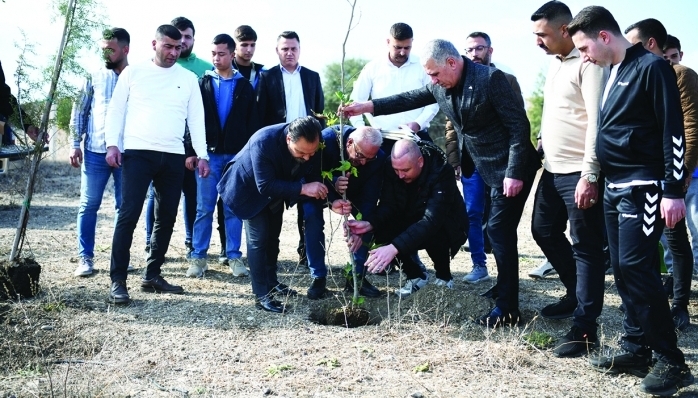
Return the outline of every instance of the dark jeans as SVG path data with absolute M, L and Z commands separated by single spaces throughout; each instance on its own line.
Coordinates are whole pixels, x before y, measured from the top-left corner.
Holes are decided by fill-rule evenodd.
M 693 253 L 689 241 L 687 232 L 686 219 L 684 218 L 672 228 L 665 227 L 664 231 L 673 260 L 674 293 L 673 304 L 684 307 L 688 306 L 693 269 Z
M 450 268 L 450 244 L 447 231 L 444 229 L 440 229 L 431 234 L 430 238 L 417 247 L 410 247 L 408 251 L 400 252 L 396 255 L 396 259 L 402 264 L 402 269 L 407 279 L 424 278 L 426 277 L 423 270 L 417 262 L 418 258 L 415 254 L 417 250 L 425 249 L 432 260 L 434 264 L 436 278 L 448 281 L 452 279 Z M 409 225 L 394 223 L 390 225 L 382 225 L 377 227 L 375 231 L 376 242 L 381 243 L 389 243 L 406 229 Z
M 622 188 L 606 188 L 604 201 L 605 219 L 607 228 L 610 254 L 617 290 L 626 308 L 624 315 L 624 340 L 639 346 L 647 346 L 670 361 L 679 364 L 685 363 L 683 354 L 677 347 L 677 337 L 659 272 L 655 265 L 658 254 L 658 242 L 664 228 L 664 222 L 660 215 L 660 203 L 662 199 L 662 190 L 657 185 L 645 185 Z
M 281 232 L 283 217 L 283 202 L 274 212 L 267 206 L 261 212 L 250 219 L 243 221 L 246 234 L 247 256 L 253 293 L 258 298 L 268 295 L 278 283 L 277 274 L 277 263 L 279 252 L 279 236 Z
M 154 226 L 150 241 L 150 250 L 147 262 L 147 269 L 144 278 L 149 279 L 159 275 L 169 244 L 176 218 L 183 178 L 185 155 L 143 150 L 126 150 L 122 156 L 122 204 L 113 235 L 110 276 L 112 281 L 126 280 L 134 229 L 140 216 L 149 186 L 152 181 L 154 192 Z
M 517 245 L 518 241 L 517 228 L 521 218 L 527 198 L 531 190 L 534 177 L 530 176 L 525 182 L 520 193 L 513 197 L 504 196 L 502 188 L 491 188 L 491 205 L 487 231 L 497 266 L 498 274 L 497 280 L 498 294 L 496 304 L 504 313 L 518 309 L 519 284 L 519 262 Z
M 221 253 L 226 253 L 226 242 L 225 219 L 225 213 L 223 203 L 221 198 L 219 197 L 216 205 L 217 211 L 217 220 L 218 226 L 217 231 L 218 229 L 222 250 L 221 248 Z
M 192 243 L 193 225 L 196 218 L 197 210 L 197 191 L 196 178 L 194 174 L 197 170 L 190 170 L 184 167 L 183 180 L 181 191 L 183 195 L 183 212 L 185 231 L 185 243 Z M 148 194 L 148 200 L 146 210 L 146 245 L 150 244 L 151 237 L 153 229 L 153 224 L 155 219 L 154 212 L 154 191 L 151 189 Z
M 599 181 L 600 192 L 598 202 L 587 209 L 580 209 L 575 202 L 575 191 L 580 178 L 580 173 L 562 174 L 553 174 L 544 169 L 536 191 L 532 221 L 532 235 L 548 260 L 558 273 L 561 281 L 565 285 L 568 297 L 576 297 L 579 303 L 574 313 L 574 324 L 587 332 L 595 332 L 597 328 L 596 320 L 601 313 L 603 305 L 605 270 L 603 247 L 603 180 Z M 565 234 L 568 219 L 570 226 L 571 245 Z

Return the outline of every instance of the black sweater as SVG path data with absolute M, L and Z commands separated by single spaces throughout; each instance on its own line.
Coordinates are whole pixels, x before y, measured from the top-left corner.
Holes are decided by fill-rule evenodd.
M 635 180 L 664 181 L 664 196 L 671 198 L 682 198 L 684 180 L 687 174 L 684 165 L 685 146 L 682 109 L 674 72 L 667 62 L 644 49 L 640 43 L 628 48 L 624 59 L 619 66 L 616 78 L 599 115 L 597 144 L 596 149 L 601 168 L 609 183 L 625 183 Z

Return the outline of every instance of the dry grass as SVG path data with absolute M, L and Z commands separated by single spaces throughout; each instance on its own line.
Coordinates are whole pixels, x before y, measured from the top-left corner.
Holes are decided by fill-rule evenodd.
M 515 396 L 520 397 L 640 397 L 637 386 L 641 380 L 631 376 L 610 376 L 590 370 L 585 358 L 557 359 L 549 348 L 538 348 L 526 338 L 533 332 L 558 337 L 567 332 L 571 321 L 548 321 L 536 316 L 538 310 L 564 294 L 561 283 L 554 277 L 539 281 L 530 280 L 525 274 L 540 262 L 540 252 L 530 237 L 530 202 L 520 227 L 521 285 L 521 309 L 527 322 L 522 327 L 488 331 L 470 321 L 493 304 L 478 296 L 491 285 L 468 286 L 460 280 L 472 264 L 467 253 L 460 253 L 452 263 L 457 285 L 450 291 L 430 285 L 411 298 L 399 301 L 393 294 L 366 302 L 366 308 L 382 319 L 379 324 L 354 329 L 322 326 L 308 320 L 310 312 L 321 304 L 309 302 L 303 294 L 289 299 L 292 309 L 285 317 L 254 310 L 249 279 L 234 279 L 227 268 L 216 265 L 217 238 L 213 239 L 209 263 L 212 268 L 203 279 L 184 279 L 183 225 L 177 222 L 163 276 L 185 287 L 187 293 L 181 296 L 148 294 L 137 291 L 138 271 L 129 277 L 133 302 L 129 307 L 113 307 L 106 302 L 109 285 L 108 269 L 113 216 L 113 200 L 106 194 L 99 218 L 96 257 L 97 275 L 80 280 L 71 276 L 76 263 L 75 219 L 79 196 L 79 171 L 61 163 L 46 162 L 42 169 L 42 183 L 32 206 L 27 248 L 43 267 L 41 294 L 34 299 L 0 305 L 0 396 L 91 396 L 170 397 L 174 396 L 393 397 Z M 280 259 L 280 279 L 303 293 L 311 281 L 306 270 L 296 265 L 295 209 L 286 212 Z M 9 252 L 19 208 L 9 204 L 22 202 L 6 185 L 17 180 L 0 178 L 0 255 Z M 614 346 L 620 332 L 621 314 L 616 308 L 620 302 L 608 276 L 605 309 L 599 321 L 604 346 Z M 330 246 L 331 288 L 337 295 L 324 303 L 346 304 L 350 298 L 340 293 L 345 283 L 340 271 L 347 254 L 337 240 Z M 695 326 L 680 334 L 679 341 L 695 374 L 697 341 Z M 140 271 L 143 266 L 144 229 L 141 221 L 135 232 L 131 258 Z M 391 292 L 400 284 L 398 275 L 387 278 L 372 277 L 375 285 Z M 682 396 L 698 395 L 698 389 L 691 387 Z M 495 266 L 492 257 L 488 257 L 491 272 Z M 336 218 L 328 229 L 338 227 Z

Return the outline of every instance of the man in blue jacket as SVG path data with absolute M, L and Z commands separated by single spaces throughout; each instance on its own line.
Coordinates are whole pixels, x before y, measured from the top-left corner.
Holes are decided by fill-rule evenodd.
M 611 259 L 617 290 L 626 308 L 623 325 L 624 333 L 620 341 L 621 351 L 615 355 L 590 358 L 592 368 L 605 373 L 627 372 L 644 378 L 639 388 L 647 394 L 668 396 L 693 383 L 694 379 L 677 344 L 677 337 L 659 272 L 655 264 L 658 242 L 664 226 L 672 229 L 685 216 L 684 181 L 687 176 L 684 160 L 685 149 L 682 110 L 675 74 L 667 62 L 643 48 L 642 43 L 632 45 L 622 34 L 618 24 L 609 11 L 599 5 L 583 8 L 568 26 L 568 32 L 585 60 L 611 69 L 601 102 L 596 150 L 601 170 L 606 176 L 604 209 Z M 651 369 L 654 350 L 657 361 Z
M 243 75 L 232 68 L 232 59 L 234 55 L 235 43 L 232 37 L 226 34 L 220 34 L 213 39 L 212 60 L 215 70 L 206 72 L 199 82 L 205 111 L 206 141 L 211 173 L 208 178 L 197 177 L 197 215 L 194 223 L 190 266 L 186 274 L 190 277 L 201 277 L 207 268 L 206 258 L 211 239 L 213 214 L 218 197 L 218 192 L 216 186 L 222 175 L 226 164 L 241 150 L 257 127 L 257 122 L 254 91 L 251 85 Z M 242 221 L 234 215 L 228 206 L 222 206 L 226 241 L 226 257 L 233 276 L 247 276 L 248 272 L 241 258 L 242 254 L 240 250 L 242 229 Z
M 341 161 L 340 150 L 344 151 L 344 159 L 358 170 L 355 176 L 350 172 L 335 174 L 331 180 L 324 179 L 328 192 L 328 198 L 330 202 L 342 199 L 342 194 L 346 193 L 348 200 L 352 202 L 351 211 L 355 217 L 360 212 L 363 220 L 370 220 L 378 201 L 382 184 L 385 155 L 381 148 L 382 136 L 379 130 L 369 127 L 361 127 L 357 129 L 347 126 L 341 136 L 341 150 L 338 137 L 339 125 L 323 129 L 322 135 L 324 144 L 321 156 L 322 171 L 328 171 L 339 166 Z M 313 281 L 307 293 L 309 299 L 321 299 L 328 293 L 326 286 L 325 241 L 324 230 L 323 205 L 328 202 L 311 199 L 303 202 L 305 244 L 309 267 Z M 361 284 L 359 292 L 362 297 L 379 297 L 382 293 L 365 278 L 364 266 L 372 234 L 365 234 L 364 243 L 354 255 L 354 260 Z M 345 289 L 353 292 L 353 278 L 347 277 Z
M 217 188 L 225 205 L 229 206 L 235 215 L 244 221 L 246 233 L 247 255 L 253 292 L 256 298 L 256 308 L 280 314 L 286 310 L 286 306 L 273 298 L 274 294 L 295 295 L 296 291 L 278 281 L 276 272 L 279 249 L 279 237 L 282 225 L 284 207 L 295 204 L 303 197 L 326 199 L 328 191 L 327 187 L 319 181 L 305 182 L 315 174 L 314 180 L 319 180 L 319 160 L 315 155 L 319 147 L 322 127 L 313 116 L 297 118 L 289 124 L 276 124 L 261 129 L 254 134 L 229 165 Z

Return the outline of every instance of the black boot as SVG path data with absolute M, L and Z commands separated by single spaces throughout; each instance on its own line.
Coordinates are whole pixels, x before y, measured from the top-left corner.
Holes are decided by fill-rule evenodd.
M 358 279 L 360 284 L 359 295 L 365 297 L 372 298 L 376 298 L 382 296 L 382 292 L 377 288 L 371 284 L 365 276 L 359 275 Z M 353 277 L 351 274 L 346 278 L 345 291 L 348 292 L 353 293 L 354 290 Z
M 329 297 L 330 291 L 326 287 L 326 280 L 325 276 L 320 278 L 314 278 L 312 283 L 307 292 L 307 297 L 312 300 L 316 300 L 324 298 Z

